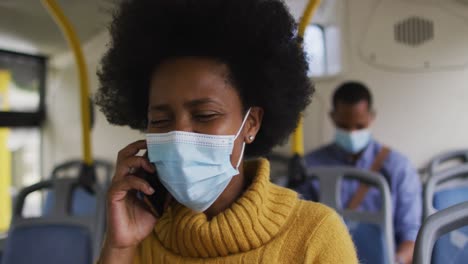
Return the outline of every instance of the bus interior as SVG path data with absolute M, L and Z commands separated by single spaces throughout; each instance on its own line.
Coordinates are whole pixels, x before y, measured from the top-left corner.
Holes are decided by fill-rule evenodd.
M 319 201 L 335 209 L 343 218 L 352 233 L 362 263 L 397 263 L 393 230 L 391 189 L 388 182 L 378 173 L 350 168 L 334 167 L 307 168 L 303 155 L 334 140 L 335 128 L 330 119 L 333 92 L 341 84 L 349 80 L 365 83 L 374 97 L 375 119 L 370 129 L 372 136 L 407 157 L 416 170 L 421 186 L 421 226 L 414 250 L 413 263 L 468 263 L 468 0 L 321 0 L 284 0 L 303 32 L 303 46 L 309 65 L 309 75 L 315 86 L 315 92 L 298 128 L 290 140 L 267 156 L 271 165 L 271 182 L 293 189 L 311 177 L 320 182 Z M 106 221 L 106 191 L 112 181 L 117 153 L 130 142 L 144 138 L 144 134 L 126 127 L 110 125 L 94 104 L 93 97 L 99 86 L 97 71 L 110 39 L 108 25 L 112 18 L 115 5 L 122 1 L 92 0 L 1 0 L 0 5 L 0 264 L 27 263 L 14 261 L 15 254 L 58 255 L 68 263 L 90 263 L 97 260 L 104 236 Z M 348 210 L 338 203 L 340 180 L 348 176 L 376 187 L 383 198 L 379 213 L 371 215 Z M 356 222 L 371 223 L 365 228 L 357 232 Z M 41 227 L 29 233 L 24 227 Z M 49 227 L 50 222 L 63 227 L 56 229 Z M 58 263 L 45 259 L 34 263 Z

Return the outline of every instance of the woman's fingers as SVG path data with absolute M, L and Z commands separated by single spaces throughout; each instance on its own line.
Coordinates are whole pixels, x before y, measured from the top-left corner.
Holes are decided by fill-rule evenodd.
M 140 150 L 148 148 L 147 147 L 146 140 L 138 140 L 126 146 L 126 147 L 119 151 L 117 159 L 117 163 L 129 157 L 136 155 Z
M 111 202 L 115 202 L 122 201 L 130 190 L 137 190 L 142 192 L 148 195 L 154 194 L 154 189 L 144 180 L 135 176 L 129 175 L 123 179 L 115 182 L 112 184 L 109 190 L 109 196 L 108 200 Z
M 146 171 L 150 173 L 155 173 L 155 167 L 146 158 L 138 156 L 133 156 L 121 161 L 117 166 L 115 175 L 113 181 L 117 181 L 120 180 L 127 175 L 136 175 L 138 171 L 142 168 Z

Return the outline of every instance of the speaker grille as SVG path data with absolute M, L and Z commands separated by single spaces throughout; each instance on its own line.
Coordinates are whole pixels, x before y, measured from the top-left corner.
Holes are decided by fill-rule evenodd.
M 415 47 L 433 39 L 434 37 L 434 24 L 431 20 L 416 16 L 412 16 L 403 20 L 399 22 L 394 25 L 394 37 L 396 42 L 406 45 Z

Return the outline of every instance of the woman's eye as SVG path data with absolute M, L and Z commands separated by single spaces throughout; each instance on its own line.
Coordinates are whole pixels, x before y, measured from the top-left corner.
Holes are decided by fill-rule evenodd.
M 204 122 L 209 121 L 217 117 L 217 114 L 199 114 L 194 116 L 197 121 L 199 121 Z

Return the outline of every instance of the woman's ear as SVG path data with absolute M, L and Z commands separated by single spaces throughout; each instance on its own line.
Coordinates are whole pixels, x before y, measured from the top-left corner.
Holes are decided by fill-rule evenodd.
M 244 131 L 245 131 L 244 136 L 244 141 L 248 144 L 252 143 L 254 141 L 257 134 L 261 126 L 264 111 L 263 108 L 259 107 L 251 107 L 249 114 L 247 118 Z

